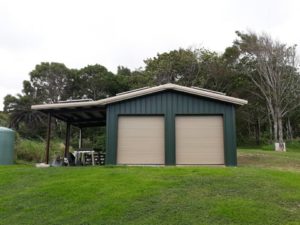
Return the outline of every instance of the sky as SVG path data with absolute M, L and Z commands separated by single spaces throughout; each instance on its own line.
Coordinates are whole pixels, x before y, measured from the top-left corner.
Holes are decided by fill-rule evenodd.
M 126 66 L 133 70 L 144 66 L 143 60 L 155 56 L 156 54 L 180 48 L 201 47 L 222 53 L 226 47 L 230 46 L 236 37 L 235 31 L 254 31 L 258 33 L 265 32 L 269 34 L 274 38 L 288 44 L 300 44 L 300 1 L 293 0 L 169 0 L 48 0 L 0 0 L 0 112 L 3 107 L 3 99 L 5 95 L 21 93 L 23 80 L 28 80 L 30 71 L 41 62 L 58 62 L 63 63 L 70 68 L 79 68 L 98 63 L 115 73 L 119 65 Z

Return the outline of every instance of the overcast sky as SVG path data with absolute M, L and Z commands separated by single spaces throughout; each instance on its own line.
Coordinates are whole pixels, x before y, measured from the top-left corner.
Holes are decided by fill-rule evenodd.
M 0 0 L 0 111 L 3 106 L 3 97 L 7 94 L 16 94 L 21 92 L 23 80 L 29 79 L 29 72 L 34 69 L 35 65 L 43 61 L 60 62 L 71 68 L 80 68 L 90 64 L 100 64 L 115 72 L 119 64 L 134 69 L 144 66 L 143 60 L 154 56 L 159 52 L 169 51 L 181 47 L 202 47 L 221 52 L 235 40 L 235 30 L 245 31 L 250 30 L 258 32 L 264 31 L 283 42 L 290 44 L 300 44 L 300 1 L 278 0 L 184 0 L 179 1 L 173 0 L 93 0 L 72 1 L 64 0 Z

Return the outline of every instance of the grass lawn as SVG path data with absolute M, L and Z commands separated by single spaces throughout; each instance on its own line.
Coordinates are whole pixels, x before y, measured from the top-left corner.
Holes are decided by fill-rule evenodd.
M 295 152 L 287 153 L 281 153 L 256 150 L 239 150 L 239 167 L 235 168 L 215 167 L 110 167 L 54 168 L 41 169 L 21 165 L 0 167 L 0 224 L 108 224 L 188 224 L 246 224 L 264 225 L 289 224 L 300 224 L 300 153 Z

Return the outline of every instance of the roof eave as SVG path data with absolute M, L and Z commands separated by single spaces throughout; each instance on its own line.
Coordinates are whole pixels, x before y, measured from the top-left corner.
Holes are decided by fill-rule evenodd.
M 99 106 L 99 107 L 130 99 L 151 94 L 167 90 L 173 90 L 190 94 L 202 97 L 206 97 L 212 99 L 233 104 L 240 105 L 245 105 L 249 101 L 241 99 L 228 96 L 206 91 L 195 89 L 174 84 L 166 84 L 158 86 L 138 91 L 107 98 L 95 101 L 87 102 L 65 103 L 47 104 L 37 105 L 33 105 L 30 109 L 37 110 L 53 110 L 57 109 L 66 108 L 90 107 Z
M 150 94 L 151 94 L 167 90 L 173 90 L 186 93 L 191 94 L 198 96 L 205 97 L 217 100 L 234 104 L 239 105 L 244 105 L 248 103 L 248 101 L 241 99 L 223 95 L 210 92 L 203 91 L 181 86 L 173 84 L 166 84 L 135 92 L 134 92 L 127 94 L 112 97 L 96 101 L 100 104 L 106 105 L 125 100 Z
M 90 107 L 99 106 L 99 104 L 95 103 L 98 101 L 92 101 L 90 102 L 84 102 L 68 103 L 64 103 L 46 104 L 32 105 L 31 108 L 33 110 L 49 110 L 53 109 L 53 110 L 57 109 L 66 108 L 71 108 L 86 107 L 86 108 Z

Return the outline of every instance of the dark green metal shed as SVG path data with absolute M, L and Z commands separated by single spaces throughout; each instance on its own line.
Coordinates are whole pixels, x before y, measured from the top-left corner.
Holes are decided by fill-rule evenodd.
M 222 93 L 194 87 L 185 87 L 173 84 L 166 84 L 154 87 L 138 89 L 129 92 L 121 93 L 116 96 L 96 101 L 59 104 L 38 105 L 31 108 L 45 112 L 64 121 L 69 124 L 80 127 L 99 125 L 106 125 L 106 164 L 163 164 L 167 165 L 218 164 L 232 166 L 237 165 L 235 118 L 235 110 L 237 106 L 247 104 L 246 100 L 230 97 Z
M 224 138 L 225 164 L 229 166 L 236 166 L 236 140 L 235 117 L 235 105 L 230 103 L 224 102 L 175 91 L 170 90 L 156 93 L 127 100 L 108 105 L 107 108 L 107 160 L 107 164 L 117 164 L 118 130 L 118 117 L 126 115 L 129 116 L 139 116 L 162 115 L 165 120 L 165 165 L 175 165 L 176 163 L 175 126 L 175 117 L 179 115 L 192 116 L 196 115 L 200 116 L 213 115 L 219 115 L 223 117 L 224 123 Z

